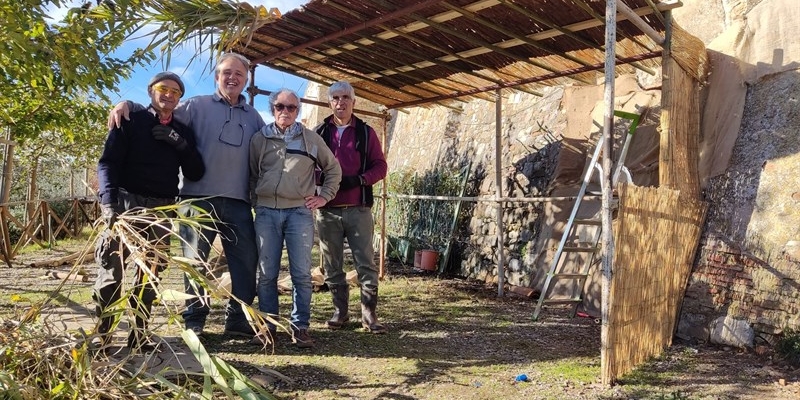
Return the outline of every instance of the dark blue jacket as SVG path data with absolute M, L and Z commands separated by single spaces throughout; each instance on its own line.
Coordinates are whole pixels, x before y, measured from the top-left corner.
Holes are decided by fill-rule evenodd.
M 148 109 L 131 113 L 129 121 L 123 120 L 121 128 L 115 128 L 110 131 L 106 140 L 103 152 L 98 164 L 98 192 L 101 204 L 116 204 L 118 200 L 118 190 L 122 188 L 129 192 L 148 197 L 167 198 L 177 197 L 179 179 L 178 175 L 180 167 L 184 178 L 195 181 L 200 179 L 205 173 L 204 163 L 196 147 L 194 131 L 174 119 L 168 124 L 187 141 L 187 147 L 181 151 L 176 150 L 173 146 L 163 141 L 156 140 L 152 135 L 152 128 L 160 122 L 150 106 Z

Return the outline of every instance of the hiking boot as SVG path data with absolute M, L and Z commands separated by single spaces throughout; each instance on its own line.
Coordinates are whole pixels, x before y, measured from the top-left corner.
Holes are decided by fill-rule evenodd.
M 294 332 L 293 338 L 295 346 L 299 348 L 310 348 L 314 347 L 314 341 L 308 333 L 307 329 L 301 329 Z
M 256 333 L 252 326 L 246 321 L 235 323 L 230 324 L 226 322 L 225 327 L 223 334 L 229 336 L 251 339 L 256 335 Z

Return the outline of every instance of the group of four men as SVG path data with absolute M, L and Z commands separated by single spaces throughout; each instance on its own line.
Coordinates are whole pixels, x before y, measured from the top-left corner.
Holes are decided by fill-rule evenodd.
M 263 342 L 263 335 L 275 333 L 275 326 L 269 325 L 269 332 L 255 332 L 239 301 L 250 306 L 258 296 L 259 311 L 278 315 L 277 280 L 284 241 L 289 255 L 289 270 L 293 281 L 292 336 L 297 347 L 312 347 L 314 342 L 309 333 L 311 290 L 311 247 L 316 226 L 327 284 L 333 296 L 334 314 L 326 326 L 337 330 L 349 321 L 349 289 L 343 269 L 344 239 L 350 244 L 361 290 L 362 326 L 371 333 L 387 333 L 377 319 L 378 275 L 373 256 L 372 185 L 386 177 L 387 165 L 375 130 L 354 115 L 355 93 L 349 82 L 336 82 L 327 90 L 333 114 L 312 131 L 296 121 L 300 105 L 299 96 L 287 88 L 270 94 L 270 110 L 276 121 L 268 125 L 242 95 L 248 80 L 249 59 L 235 53 L 225 53 L 218 59 L 214 74 L 216 92 L 179 101 L 185 91 L 179 76 L 165 71 L 154 76 L 148 85 L 149 107 L 126 101 L 117 105 L 109 117 L 109 133 L 98 167 L 99 196 L 103 215 L 111 228 L 117 215 L 125 211 L 174 204 L 177 196 L 214 217 L 201 230 L 185 225 L 179 226 L 184 257 L 206 261 L 216 237 L 219 233 L 231 278 L 231 298 L 226 307 L 224 333 Z M 95 288 L 99 335 L 107 339 L 115 317 L 107 310 L 120 298 L 122 274 L 130 253 L 108 230 L 97 251 L 100 266 Z M 130 348 L 150 350 L 156 346 L 145 332 L 156 290 L 157 274 L 164 267 L 157 262 L 149 265 L 150 271 L 137 272 L 136 285 L 129 301 L 137 318 L 127 340 Z M 187 302 L 183 316 L 185 327 L 202 335 L 210 307 L 204 289 L 186 278 L 185 289 L 195 297 Z M 138 228 L 154 246 L 169 249 L 169 233 L 163 225 L 142 223 Z M 178 189 L 179 169 L 183 176 L 182 186 Z

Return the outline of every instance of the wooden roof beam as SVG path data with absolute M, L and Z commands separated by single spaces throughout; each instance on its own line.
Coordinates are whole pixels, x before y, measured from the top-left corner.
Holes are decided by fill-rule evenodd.
M 663 45 L 665 41 L 665 38 L 649 25 L 629 7 L 621 0 L 616 0 L 617 10 L 624 15 L 637 27 L 645 34 L 658 44 Z
M 325 50 L 321 51 L 309 46 L 305 51 L 313 53 L 310 58 L 322 64 L 328 66 L 323 61 L 329 56 L 325 54 Z M 387 68 L 385 66 L 375 63 L 363 58 L 358 58 L 360 63 L 353 66 L 361 67 L 361 69 Z M 392 78 L 390 75 L 382 75 L 381 78 L 385 78 L 392 82 L 397 86 L 408 86 L 408 84 Z M 290 25 L 296 26 L 301 29 L 304 29 L 304 25 L 290 19 L 286 19 L 286 23 Z M 440 92 L 431 91 L 425 88 L 418 88 L 420 89 L 434 95 L 442 94 Z M 298 38 L 298 35 L 293 32 L 288 32 L 285 28 L 280 31 Z M 329 49 L 333 47 L 333 46 L 326 43 L 323 43 L 319 45 Z M 317 14 L 306 10 L 307 14 L 316 19 Z M 405 93 L 418 98 L 424 98 L 416 93 Z M 449 91 L 453 91 L 454 89 L 450 87 L 442 87 L 443 90 Z M 375 52 L 371 54 L 378 56 Z M 302 58 L 298 54 L 297 58 Z M 374 79 L 374 76 L 369 77 Z M 363 63 L 366 63 L 366 67 Z M 433 86 L 437 86 L 435 83 Z M 317 55 L 317 57 L 312 56 Z M 401 90 L 404 94 L 405 92 Z
M 416 101 L 395 104 L 387 108 L 403 108 L 415 106 L 429 102 L 439 101 L 462 96 L 472 95 L 504 88 L 511 88 L 516 86 L 548 80 L 584 72 L 595 71 L 604 69 L 605 61 L 594 65 L 578 67 L 573 69 L 524 79 L 519 81 L 509 82 L 499 85 L 489 86 L 473 91 L 458 93 Z M 662 56 L 662 52 L 658 51 L 643 54 L 632 57 L 621 58 L 620 63 L 629 64 L 630 62 L 654 58 Z
M 661 12 L 657 7 L 653 0 L 645 0 L 648 4 L 653 9 L 653 13 L 662 24 L 665 23 L 665 19 Z
M 308 47 L 313 46 L 348 35 L 355 32 L 395 19 L 439 3 L 442 0 L 423 0 L 418 3 L 413 5 L 365 22 L 312 40 L 277 52 L 252 61 L 258 64 L 274 59 L 298 52 Z
M 424 68 L 441 63 L 448 63 L 457 60 L 471 64 L 482 69 L 491 70 L 492 68 L 484 64 L 467 57 L 463 57 L 444 48 L 406 33 L 398 32 L 400 36 L 421 45 L 447 55 L 433 60 L 428 60 L 408 66 L 397 68 L 405 72 L 420 68 Z M 515 78 L 516 79 L 520 79 L 522 78 L 507 72 L 501 72 L 501 73 Z M 486 80 L 493 81 L 493 78 L 485 77 L 481 76 Z M 445 57 L 449 60 L 444 61 Z M 503 82 L 498 80 L 496 83 Z
M 599 21 L 604 25 L 606 20 L 605 16 L 597 14 L 584 0 L 574 0 L 574 3 L 581 8 L 588 14 Z M 646 45 L 634 37 L 625 33 L 626 32 L 616 29 L 616 33 L 628 39 L 637 44 L 647 51 L 653 51 L 654 49 Z M 628 19 L 627 16 L 618 12 L 616 21 L 624 20 Z M 626 16 L 620 20 L 620 15 Z M 649 11 L 649 8 L 645 8 L 645 9 Z
M 558 72 L 555 69 L 539 62 L 515 55 L 503 48 L 490 43 L 483 40 L 475 39 L 462 35 L 455 31 L 439 23 L 410 13 L 409 17 L 417 19 L 428 24 L 433 28 L 446 33 L 452 36 L 458 37 L 475 45 L 480 46 L 490 51 L 504 55 L 519 62 L 530 64 L 552 73 Z M 569 78 L 587 84 L 593 84 L 593 82 L 589 82 L 572 76 L 566 76 Z
M 269 64 L 270 68 L 297 76 L 299 76 L 296 71 L 302 71 L 310 75 L 301 77 L 318 83 L 327 87 L 334 83 L 335 81 L 329 77 L 303 67 L 298 65 L 296 65 L 284 60 L 280 60 L 280 63 L 288 64 L 294 70 L 275 64 Z M 361 88 L 358 89 L 360 90 L 385 99 L 389 102 L 395 103 L 401 101 L 401 99 L 391 98 L 383 94 Z M 320 78 L 314 78 L 313 76 L 316 76 Z
M 401 35 L 401 32 L 406 34 L 427 28 L 427 24 L 420 22 L 414 22 L 403 26 L 395 28 L 386 27 L 384 23 L 374 25 L 386 30 L 371 37 L 377 37 L 381 39 L 388 40 Z M 501 3 L 497 0 L 480 0 L 465 6 L 463 8 L 473 12 L 495 6 Z M 449 11 L 430 17 L 430 19 L 437 22 L 445 22 L 460 17 L 460 14 L 452 11 Z M 359 43 L 368 45 L 372 43 L 369 39 L 364 39 Z M 386 2 L 381 2 L 384 6 L 388 6 Z M 380 2 L 379 0 L 375 2 Z
M 506 0 L 493 0 L 493 3 L 502 4 L 538 22 L 550 27 L 551 29 L 526 36 L 530 39 L 539 41 L 565 35 L 597 50 L 604 51 L 604 47 L 588 41 L 575 33 L 604 25 L 604 21 L 599 21 L 595 19 L 590 19 L 561 27 L 545 19 Z M 492 51 L 484 47 L 478 47 L 438 58 L 438 60 L 448 62 L 458 59 L 465 61 L 474 56 L 491 52 Z M 681 6 L 680 0 L 664 0 L 656 5 L 656 9 L 660 11 L 667 11 Z M 394 28 L 391 37 L 402 32 L 418 30 L 426 26 L 422 21 L 399 28 Z M 506 48 L 516 46 L 524 43 L 516 39 L 495 43 L 496 46 Z M 634 62 L 628 64 L 651 75 L 655 73 L 652 69 L 645 67 L 638 63 Z M 646 15 L 654 11 L 646 6 L 633 11 L 638 15 Z M 463 8 L 472 11 L 477 2 Z M 618 14 L 615 20 L 620 21 L 627 19 L 623 16 Z M 383 38 L 388 36 L 385 34 L 378 34 Z M 420 67 L 428 67 L 424 62 Z M 408 69 L 415 68 L 409 65 Z
M 552 38 L 563 35 L 568 37 L 594 49 L 605 52 L 604 46 L 592 42 L 578 35 L 576 32 L 604 25 L 596 20 L 589 20 L 580 22 L 562 27 L 538 15 L 528 11 L 507 0 L 498 0 L 505 6 L 510 8 L 515 11 L 551 28 L 550 30 L 545 31 L 535 34 L 527 36 L 535 40 L 543 40 Z M 630 65 L 651 75 L 656 74 L 653 70 L 643 66 L 638 63 L 631 63 Z M 635 11 L 641 15 L 646 14 L 645 10 L 638 9 Z
M 549 30 L 526 36 L 533 40 L 540 41 L 562 35 L 566 35 L 588 46 L 604 51 L 602 46 L 587 41 L 574 33 L 603 25 L 604 21 L 593 19 L 587 20 L 561 27 L 506 0 L 482 0 L 462 7 L 470 11 L 476 11 L 500 4 L 508 7 L 552 28 Z M 646 15 L 658 11 L 667 11 L 681 6 L 680 0 L 664 0 L 650 8 L 644 6 L 633 11 L 638 15 Z M 373 36 L 388 39 L 397 36 L 402 32 L 412 32 L 429 26 L 422 22 L 415 22 L 401 27 L 388 29 L 384 32 Z M 465 59 L 475 55 L 484 54 L 491 51 L 484 48 L 478 48 L 461 52 L 456 55 L 441 57 L 440 61 L 449 62 L 459 57 Z M 457 13 L 450 11 L 429 18 L 437 22 L 450 20 L 457 17 Z M 500 47 L 511 47 L 523 43 L 516 39 L 495 44 Z M 652 70 L 637 63 L 630 63 L 634 67 L 651 74 L 655 74 Z M 369 21 L 363 26 L 368 27 L 377 25 Z M 616 21 L 625 20 L 624 16 L 617 15 Z M 280 57 L 287 55 L 291 52 L 284 50 Z M 273 60 L 278 53 L 267 56 Z M 328 53 L 332 55 L 339 53 Z
M 323 67 L 331 69 L 336 71 L 344 75 L 349 76 L 357 80 L 370 81 L 374 81 L 374 79 L 364 75 L 349 71 L 343 69 L 326 63 L 303 56 L 296 54 L 295 57 L 299 58 L 308 62 L 319 65 Z M 410 92 L 406 90 L 399 88 L 393 88 L 393 90 L 407 95 L 412 97 L 419 98 L 424 98 L 416 93 Z
M 513 38 L 517 39 L 531 46 L 551 54 L 560 56 L 577 64 L 586 66 L 590 64 L 587 62 L 571 55 L 551 49 L 550 47 L 537 41 L 531 39 L 522 35 L 517 34 L 503 27 L 489 21 L 485 18 L 472 12 L 450 4 L 445 1 L 441 5 L 460 13 L 466 18 Z
M 387 40 L 377 36 L 367 37 L 363 35 L 356 33 L 361 39 L 338 47 L 334 49 L 321 52 L 327 55 L 333 55 L 361 48 L 371 44 L 384 45 L 384 48 L 390 48 L 394 51 L 400 50 L 395 47 Z M 464 73 L 497 84 L 501 83 L 504 81 L 464 68 L 460 68 L 448 63 L 434 59 L 422 61 L 447 68 L 456 73 Z M 434 45 L 428 43 L 424 43 L 411 35 L 400 32 L 396 32 L 401 36 L 420 45 L 430 48 L 445 54 L 452 54 L 446 50 Z M 377 78 L 380 76 L 390 76 L 394 74 L 404 74 L 414 69 L 401 69 L 402 67 L 383 70 L 379 73 L 368 74 L 372 78 Z M 327 23 L 327 20 L 317 13 L 306 9 L 306 13 L 317 20 Z M 473 64 L 483 69 L 491 69 L 490 67 L 467 59 L 460 58 L 460 60 Z M 542 97 L 543 93 L 522 88 L 518 90 L 537 96 Z M 354 14 L 351 10 L 343 9 L 339 11 L 345 12 L 359 19 L 364 19 L 361 15 Z M 393 29 L 379 24 L 380 29 L 392 30 Z M 511 74 L 507 74 L 517 79 L 522 79 Z M 338 5 L 332 5 L 339 10 Z M 453 88 L 444 88 L 451 91 Z M 404 55 L 409 52 L 403 51 Z M 418 56 L 416 53 L 411 56 Z M 432 82 L 429 83 L 439 86 Z M 421 67 L 416 69 L 424 69 Z
M 378 74 L 379 78 L 383 78 L 397 83 L 396 86 L 400 86 L 413 85 L 407 83 L 399 82 L 391 76 L 396 74 L 401 75 L 405 72 L 391 68 L 387 68 L 386 65 L 382 65 L 375 63 L 371 64 L 381 70 Z M 369 40 L 376 45 L 394 52 L 400 52 L 408 56 L 415 58 L 420 58 L 419 54 L 412 54 L 395 46 L 388 45 L 386 40 L 375 38 Z M 425 73 L 423 69 L 419 69 L 421 75 L 427 76 L 422 82 L 423 82 L 450 92 L 455 91 L 453 87 L 446 86 L 440 83 L 434 82 L 434 80 L 444 79 Z M 328 5 L 359 20 L 365 19 L 362 15 L 350 9 L 329 1 Z M 361 44 L 355 41 L 355 50 L 370 47 L 369 45 Z M 442 93 L 434 92 L 427 89 L 416 84 L 416 88 L 438 95 Z M 373 56 L 385 59 L 387 58 L 377 52 L 370 52 Z M 395 74 L 388 74 L 383 72 L 387 70 L 391 71 L 395 70 Z M 363 39 L 367 37 L 358 33 L 353 33 Z M 372 73 L 369 78 L 375 78 L 376 73 Z M 396 59 L 389 59 L 390 62 L 395 63 Z M 309 15 L 316 16 L 312 11 Z

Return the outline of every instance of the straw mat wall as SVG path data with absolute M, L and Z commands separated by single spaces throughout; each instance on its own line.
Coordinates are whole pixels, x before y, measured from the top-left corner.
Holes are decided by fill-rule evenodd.
M 661 143 L 659 155 L 659 181 L 661 186 L 679 190 L 683 193 L 696 199 L 700 199 L 700 185 L 698 168 L 700 133 L 700 116 L 699 83 L 673 60 L 664 62 L 663 68 L 665 77 L 662 84 Z
M 625 185 L 620 190 L 620 203 L 615 235 L 615 259 L 610 291 L 610 304 L 607 341 L 603 354 L 603 383 L 610 383 L 651 357 L 659 355 L 671 343 L 678 312 L 692 264 L 703 223 L 707 204 L 674 190 L 662 188 L 648 188 Z

